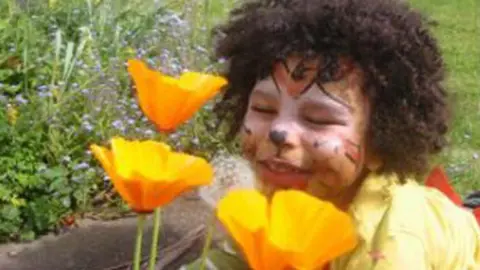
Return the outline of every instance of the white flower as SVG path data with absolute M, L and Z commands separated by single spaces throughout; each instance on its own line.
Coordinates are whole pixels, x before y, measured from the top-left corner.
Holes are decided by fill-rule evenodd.
M 201 187 L 199 190 L 199 195 L 207 204 L 213 208 L 215 208 L 219 200 L 230 190 L 238 188 L 255 188 L 255 178 L 254 173 L 249 164 L 246 160 L 239 156 L 224 154 L 222 154 L 212 159 L 211 164 L 214 169 L 214 178 L 211 185 Z

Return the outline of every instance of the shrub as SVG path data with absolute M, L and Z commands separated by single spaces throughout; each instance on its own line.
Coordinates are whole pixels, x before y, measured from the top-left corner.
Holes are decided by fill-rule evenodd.
M 87 150 L 90 143 L 104 143 L 114 135 L 140 139 L 155 138 L 166 140 L 178 149 L 210 158 L 218 150 L 226 147 L 212 131 L 215 124 L 211 114 L 211 106 L 207 106 L 176 133 L 161 139 L 138 108 L 124 64 L 127 59 L 133 57 L 141 58 L 155 68 L 172 75 L 177 74 L 188 68 L 200 70 L 208 61 L 209 51 L 202 46 L 207 42 L 207 25 L 212 23 L 209 14 L 201 14 L 207 6 L 199 6 L 195 1 L 185 2 L 182 7 L 161 5 L 164 1 L 125 0 L 21 1 L 9 0 L 0 2 L 0 86 L 0 211 L 0 242 L 12 240 L 29 240 L 58 228 L 62 219 L 74 213 L 89 211 L 93 208 L 92 199 L 103 191 L 111 189 L 110 183 Z M 191 18 L 192 11 L 209 19 Z M 205 68 L 214 71 L 216 65 L 210 65 Z

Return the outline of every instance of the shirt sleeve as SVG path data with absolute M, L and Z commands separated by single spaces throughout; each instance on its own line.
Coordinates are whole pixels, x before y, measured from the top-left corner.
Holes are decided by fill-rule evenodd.
M 456 269 L 469 270 L 478 269 L 479 263 L 479 251 L 480 237 L 478 225 L 472 214 L 454 204 L 446 197 L 438 191 L 429 189 L 410 188 L 404 187 L 397 195 L 393 202 L 388 226 L 388 232 L 382 246 L 387 255 L 384 261 L 379 261 L 377 269 L 411 269 L 413 265 L 418 269 Z

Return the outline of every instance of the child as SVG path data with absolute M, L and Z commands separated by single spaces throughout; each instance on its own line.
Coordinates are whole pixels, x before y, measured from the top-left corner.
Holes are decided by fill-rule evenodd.
M 243 152 L 256 174 L 259 187 L 269 197 L 277 190 L 294 188 L 304 190 L 350 213 L 355 222 L 360 241 L 354 250 L 334 260 L 329 267 L 333 270 L 392 269 L 444 269 L 453 270 L 478 269 L 480 265 L 480 231 L 472 214 L 454 204 L 439 191 L 418 185 L 430 168 L 429 158 L 443 149 L 448 126 L 447 94 L 443 86 L 444 64 L 435 40 L 427 29 L 420 14 L 399 1 L 375 0 L 257 0 L 248 2 L 232 12 L 229 21 L 218 29 L 217 57 L 227 59 L 228 67 L 225 76 L 230 80 L 223 99 L 217 106 L 217 111 L 230 126 L 231 135 L 241 134 Z M 242 269 L 231 254 L 214 251 L 207 263 L 217 269 Z

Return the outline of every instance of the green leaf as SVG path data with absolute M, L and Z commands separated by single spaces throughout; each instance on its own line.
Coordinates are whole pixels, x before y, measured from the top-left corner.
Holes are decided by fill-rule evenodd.
M 8 186 L 4 185 L 5 184 L 0 184 L 0 201 L 9 201 L 9 200 L 11 197 L 12 193 Z
M 46 171 L 42 173 L 42 176 L 48 179 L 49 180 L 55 180 L 62 179 L 66 177 L 66 170 L 62 167 L 53 167 L 55 168 L 50 168 L 46 170 Z
M 20 240 L 23 241 L 31 241 L 35 240 L 36 236 L 35 232 L 31 230 L 27 231 L 23 231 L 20 235 Z

